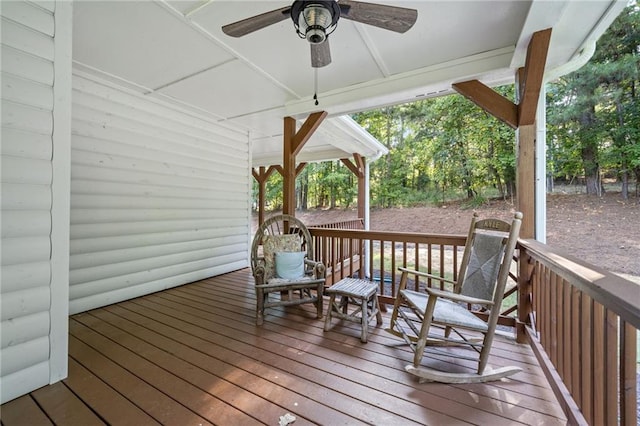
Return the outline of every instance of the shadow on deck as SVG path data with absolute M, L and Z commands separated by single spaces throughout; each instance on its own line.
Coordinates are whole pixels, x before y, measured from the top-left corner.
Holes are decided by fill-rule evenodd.
M 497 337 L 489 364 L 493 366 L 514 365 L 522 367 L 524 371 L 508 379 L 487 384 L 421 384 L 403 369 L 410 362 L 412 353 L 400 340 L 383 331 L 389 316 L 380 329 L 371 326 L 367 345 L 360 342 L 358 325 L 346 322 L 336 324 L 330 332 L 323 332 L 323 322 L 314 318 L 313 306 L 270 309 L 262 327 L 255 327 L 255 296 L 250 271 L 246 269 L 70 317 L 69 356 L 69 377 L 64 381 L 38 390 L 3 405 L 1 415 L 2 425 L 27 424 L 164 424 L 175 425 L 208 424 L 238 425 L 259 424 L 277 425 L 279 417 L 289 412 L 297 418 L 295 425 L 310 424 L 330 425 L 367 423 L 393 425 L 422 424 L 566 424 L 566 419 L 529 346 L 519 345 L 507 338 Z

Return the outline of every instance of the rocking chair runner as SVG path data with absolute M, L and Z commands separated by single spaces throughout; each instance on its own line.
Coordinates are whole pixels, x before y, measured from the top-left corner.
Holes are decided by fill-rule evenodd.
M 463 383 L 482 382 L 499 379 L 520 371 L 518 367 L 507 367 L 485 372 L 505 290 L 507 279 L 521 224 L 522 214 L 518 212 L 510 224 L 500 220 L 492 219 L 478 220 L 476 215 L 473 217 L 464 251 L 457 282 L 423 272 L 400 268 L 402 274 L 388 332 L 404 339 L 414 352 L 413 364 L 406 367 L 407 371 L 418 376 L 421 382 L 434 381 L 449 383 Z M 476 373 L 460 373 L 446 372 L 422 366 L 421 362 L 426 346 L 465 346 L 474 349 L 480 356 L 472 358 L 447 351 L 446 356 L 450 356 L 478 361 Z M 453 292 L 427 287 L 425 293 L 406 289 L 409 275 L 428 278 L 453 285 Z M 489 311 L 478 317 L 466 306 L 480 306 Z M 469 331 L 483 334 L 483 339 L 469 339 Z M 433 328 L 444 329 L 439 333 L 433 333 Z M 452 330 L 457 337 L 451 337 Z
M 256 314 L 256 322 L 258 326 L 263 324 L 265 309 L 270 307 L 298 305 L 312 303 L 316 305 L 318 319 L 323 317 L 323 296 L 325 277 L 325 267 L 321 262 L 313 261 L 313 242 L 307 227 L 298 219 L 289 215 L 277 215 L 266 220 L 259 228 L 254 237 L 251 250 L 251 265 L 254 278 L 257 301 Z M 280 293 L 280 297 L 276 299 L 269 297 L 273 293 Z

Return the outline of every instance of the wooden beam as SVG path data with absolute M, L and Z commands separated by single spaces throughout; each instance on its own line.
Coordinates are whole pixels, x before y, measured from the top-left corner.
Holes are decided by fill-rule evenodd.
M 531 239 L 535 238 L 535 150 L 536 128 L 535 123 L 530 125 L 524 125 L 519 127 L 516 132 L 516 206 L 517 210 L 523 213 L 523 218 L 520 233 L 520 238 L 527 238 Z
M 296 120 L 291 117 L 284 117 L 283 152 L 283 214 L 295 215 L 295 162 L 296 152 L 294 139 L 296 134 Z
M 512 102 L 496 92 L 491 88 L 476 80 L 471 80 L 466 82 L 454 83 L 452 86 L 456 91 L 470 100 L 492 115 L 499 119 L 514 129 L 518 126 L 518 107 Z
M 325 111 L 313 113 L 307 118 L 301 127 L 295 135 L 293 139 L 293 144 L 292 146 L 294 155 L 297 155 L 308 140 L 326 117 L 329 114 Z
M 269 169 L 271 172 L 276 171 L 281 175 L 279 176 L 284 176 L 284 170 L 282 166 L 278 165 L 273 165 L 269 167 Z
M 341 159 L 341 160 L 350 170 L 357 178 L 358 192 L 357 204 L 358 208 L 358 218 L 364 218 L 365 214 L 365 158 L 355 152 L 353 155 L 354 162 L 347 158 Z
M 296 167 L 296 172 L 295 170 L 296 177 L 303 171 L 307 164 L 306 162 L 301 162 L 303 163 L 299 163 Z
M 521 83 L 524 90 L 518 104 L 518 125 L 529 125 L 534 123 L 536 115 L 538 102 L 542 85 L 547 56 L 552 30 L 553 29 L 549 28 L 534 33 L 528 46 L 523 79 Z

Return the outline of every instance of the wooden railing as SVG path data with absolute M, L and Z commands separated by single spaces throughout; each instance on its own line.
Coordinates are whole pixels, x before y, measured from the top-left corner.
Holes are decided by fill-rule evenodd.
M 400 278 L 398 267 L 406 267 L 423 271 L 439 276 L 456 280 L 466 239 L 464 235 L 444 235 L 374 231 L 338 229 L 310 227 L 316 253 L 316 259 L 321 260 L 327 268 L 327 286 L 331 285 L 343 278 L 355 276 L 377 282 L 379 286 L 380 302 L 393 305 Z M 503 306 L 501 324 L 515 326 L 516 302 L 516 267 L 514 271 L 507 295 L 507 304 Z M 415 289 L 436 285 L 442 288 L 442 281 L 414 277 L 408 283 Z
M 520 240 L 518 247 L 518 264 L 512 271 L 509 294 L 518 293 L 506 298 L 500 323 L 516 326 L 518 342 L 531 344 L 571 424 L 616 425 L 637 425 L 637 410 L 638 362 L 637 331 L 640 326 L 640 286 L 597 267 L 572 258 L 546 245 L 530 240 Z M 317 257 L 327 265 L 327 286 L 347 276 L 356 276 L 378 282 L 381 303 L 392 304 L 400 276 L 396 268 L 402 266 L 421 270 L 456 280 L 466 236 L 369 231 L 326 227 L 311 227 Z M 410 284 L 417 289 L 433 283 L 414 279 Z
M 364 229 L 364 218 L 357 218 L 355 219 L 350 219 L 341 221 L 321 224 L 311 226 L 315 228 L 334 229 L 355 229 L 360 230 Z
M 637 331 L 640 326 L 640 286 L 602 269 L 566 255 L 548 246 L 532 240 L 520 241 L 519 296 L 519 341 L 527 340 L 531 344 L 557 395 L 564 404 L 571 423 L 601 425 L 636 425 L 638 405 L 637 395 L 638 373 Z

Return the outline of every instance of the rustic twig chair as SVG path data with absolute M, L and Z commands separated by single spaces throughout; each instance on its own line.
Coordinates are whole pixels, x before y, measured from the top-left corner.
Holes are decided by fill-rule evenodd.
M 413 364 L 406 367 L 407 371 L 419 377 L 421 382 L 432 381 L 451 383 L 469 383 L 496 380 L 520 371 L 519 367 L 505 367 L 485 371 L 498 320 L 515 247 L 520 229 L 522 214 L 517 212 L 510 223 L 495 219 L 478 220 L 476 215 L 473 217 L 464 251 L 457 282 L 423 272 L 400 268 L 402 274 L 388 332 L 404 339 L 414 352 Z M 477 361 L 477 368 L 474 374 L 461 369 L 457 372 L 443 371 L 421 365 L 426 346 L 464 346 L 476 351 L 475 357 L 466 356 L 458 351 L 433 349 L 429 347 L 429 351 L 443 352 L 446 357 L 454 357 Z M 409 276 L 424 277 L 443 282 L 454 288 L 450 291 L 427 287 L 425 293 L 406 289 Z M 479 313 L 478 307 L 483 309 L 483 315 L 477 315 L 469 309 L 470 305 Z M 472 339 L 478 333 L 484 336 L 480 339 Z
M 313 241 L 307 228 L 301 221 L 290 215 L 277 215 L 266 220 L 259 228 L 254 237 L 251 250 L 251 264 L 257 298 L 256 319 L 257 326 L 263 324 L 265 309 L 269 307 L 298 305 L 312 303 L 316 305 L 317 313 L 317 318 L 322 318 L 323 306 L 323 294 L 325 278 L 325 267 L 322 263 L 313 260 Z M 273 293 L 280 294 L 274 297 Z

